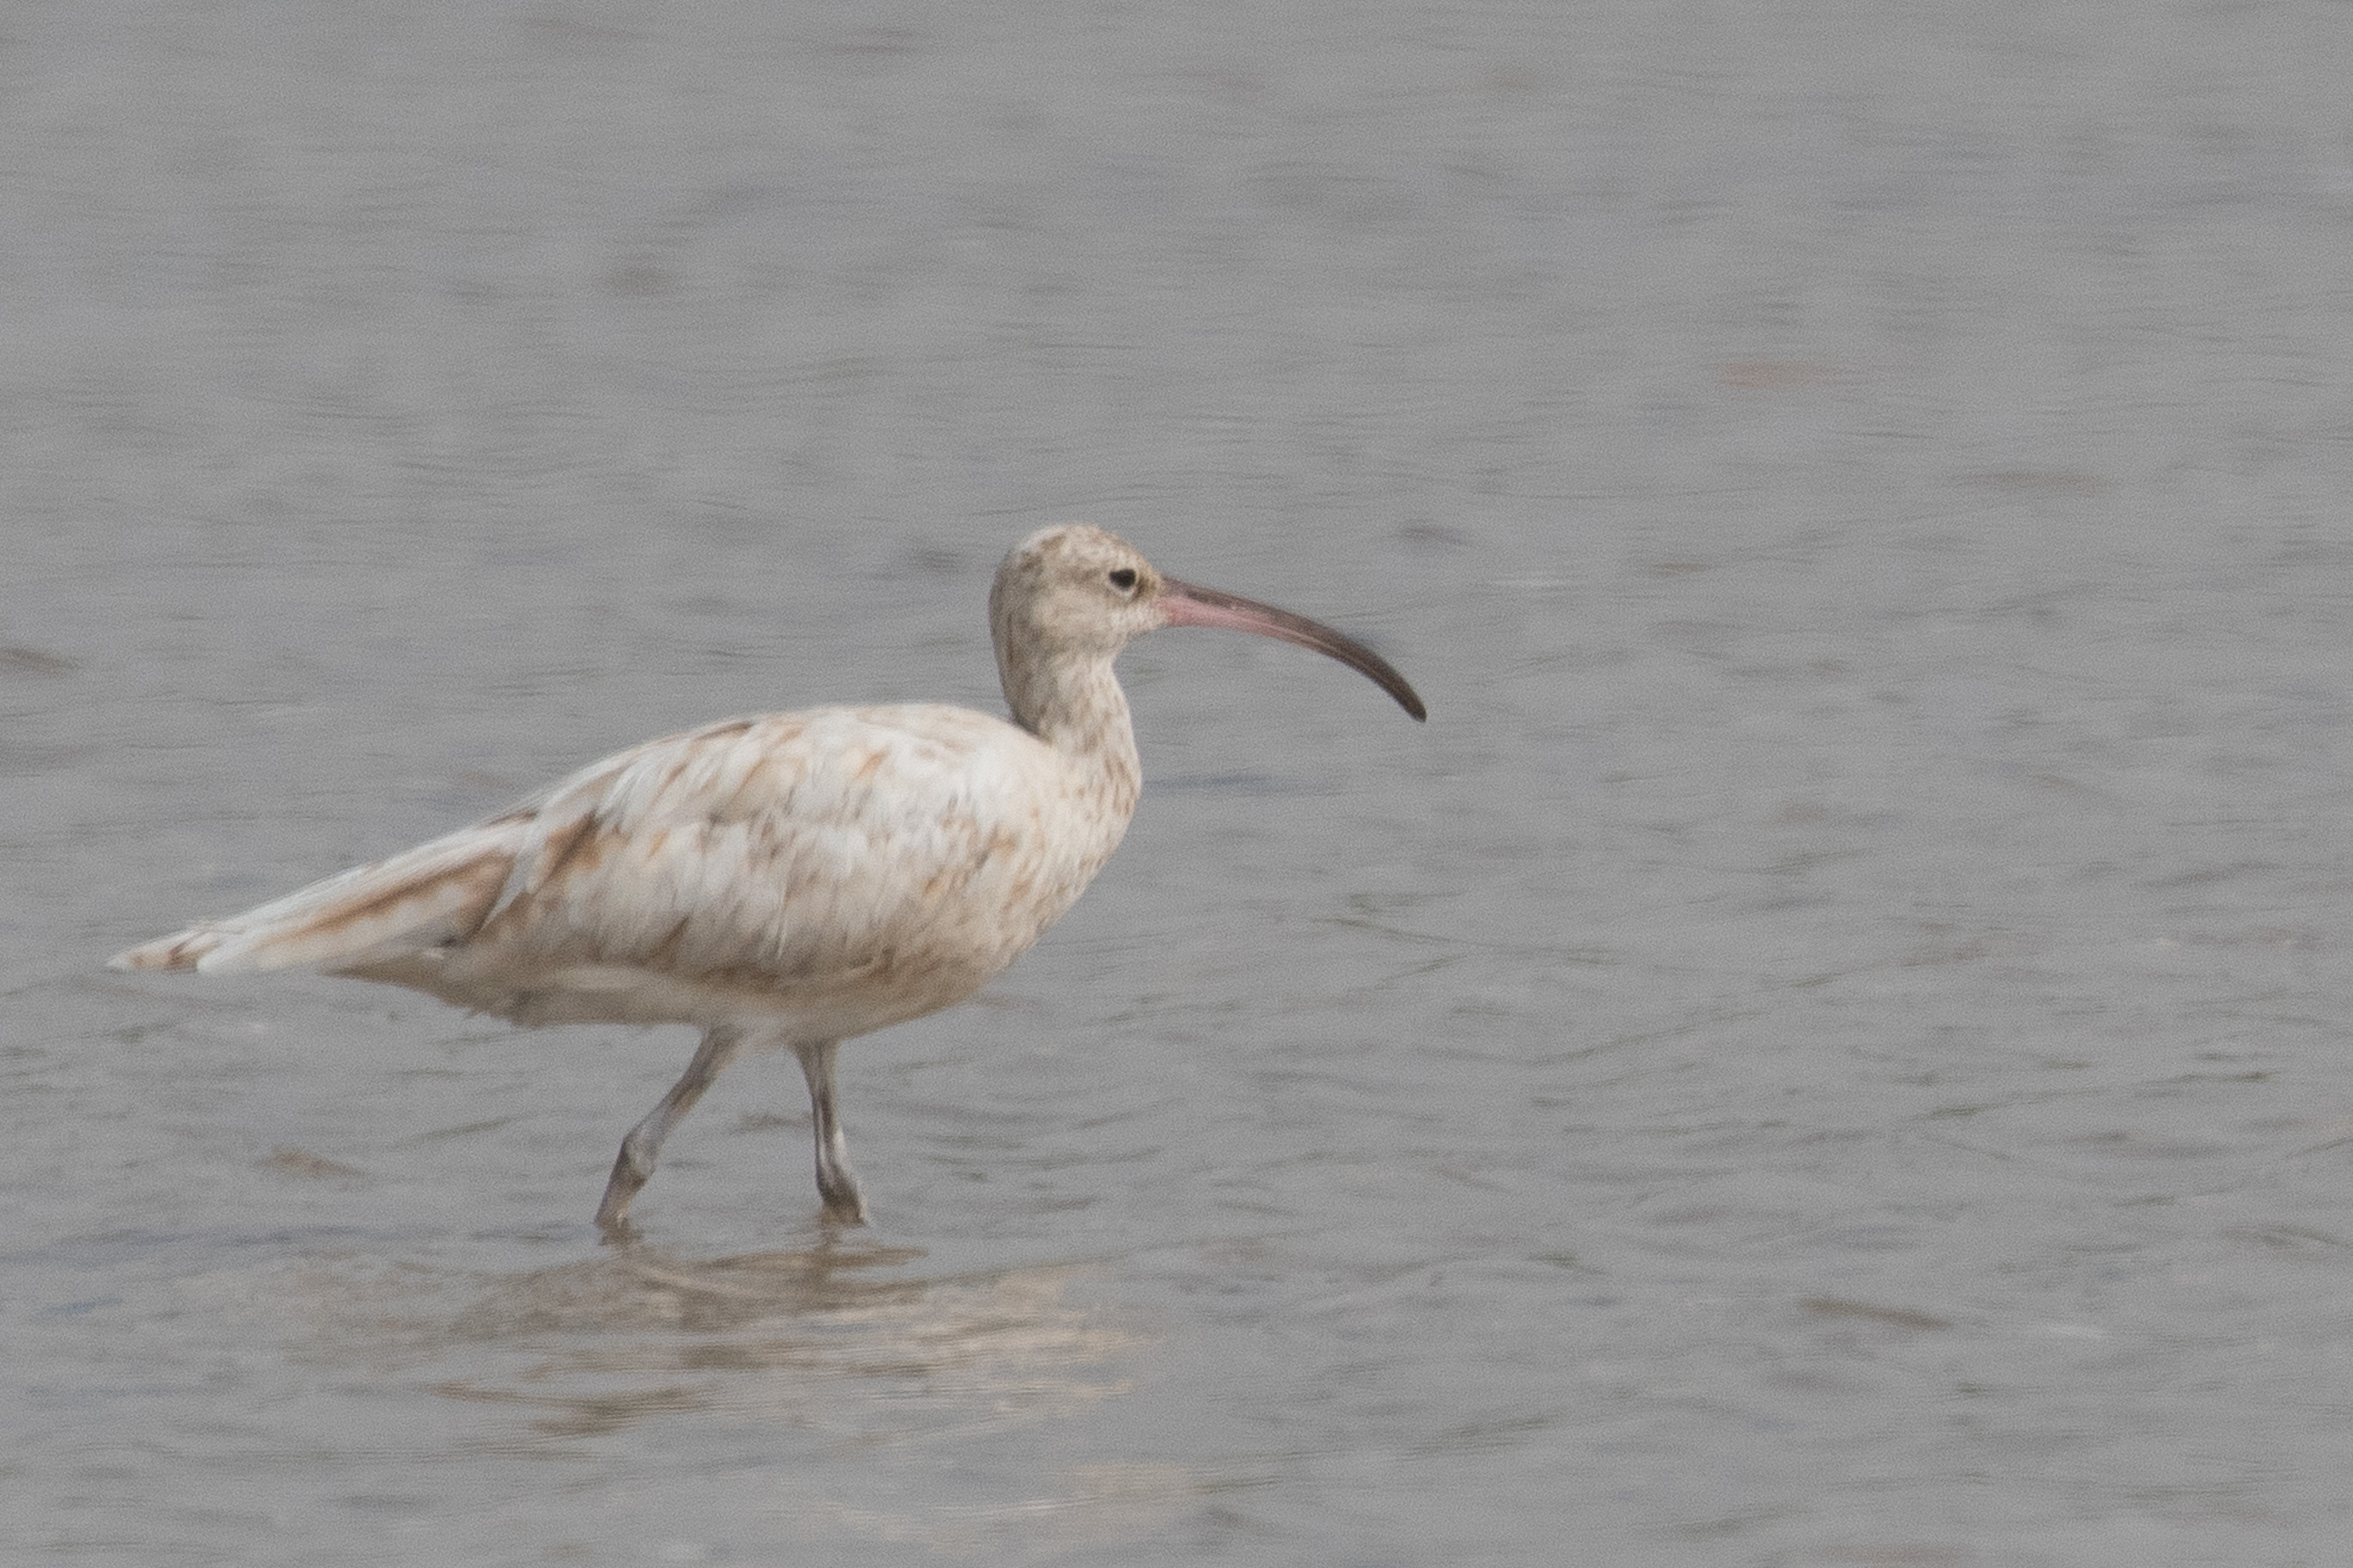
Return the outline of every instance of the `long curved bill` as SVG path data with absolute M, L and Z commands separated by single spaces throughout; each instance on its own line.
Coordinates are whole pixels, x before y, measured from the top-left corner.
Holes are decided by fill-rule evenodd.
M 1357 640 L 1310 618 L 1238 595 L 1191 584 L 1163 576 L 1160 601 L 1166 626 L 1214 627 L 1243 631 L 1287 641 L 1322 653 L 1353 668 L 1382 688 L 1417 721 L 1426 721 L 1426 706 L 1405 678 L 1385 659 Z

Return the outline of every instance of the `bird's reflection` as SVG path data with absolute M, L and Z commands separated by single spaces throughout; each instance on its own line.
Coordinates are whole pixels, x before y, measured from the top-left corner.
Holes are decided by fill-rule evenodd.
M 400 1363 L 446 1397 L 510 1407 L 525 1416 L 522 1429 L 488 1439 L 501 1448 L 595 1438 L 654 1418 L 700 1411 L 746 1419 L 771 1417 L 861 1445 L 935 1441 L 1072 1415 L 1133 1386 L 1125 1363 L 1143 1338 L 1107 1310 L 1072 1299 L 1081 1266 L 1046 1265 L 928 1277 L 915 1270 L 921 1249 L 830 1239 L 808 1248 L 702 1258 L 641 1244 L 607 1249 L 590 1258 L 507 1276 L 453 1276 L 408 1267 L 320 1281 L 317 1351 L 332 1360 Z

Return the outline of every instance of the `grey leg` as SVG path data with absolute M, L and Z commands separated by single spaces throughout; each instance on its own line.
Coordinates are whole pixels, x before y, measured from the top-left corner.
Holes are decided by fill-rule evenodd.
M 837 1113 L 833 1073 L 840 1042 L 829 1040 L 795 1047 L 807 1079 L 811 1100 L 817 1180 L 828 1221 L 861 1226 L 868 1220 L 865 1203 L 847 1155 L 846 1140 Z
M 628 1235 L 627 1211 L 634 1196 L 652 1175 L 662 1142 L 672 1129 L 689 1112 L 721 1073 L 742 1052 L 746 1039 L 741 1027 L 723 1026 L 707 1031 L 688 1068 L 658 1105 L 626 1135 L 595 1219 L 609 1238 Z

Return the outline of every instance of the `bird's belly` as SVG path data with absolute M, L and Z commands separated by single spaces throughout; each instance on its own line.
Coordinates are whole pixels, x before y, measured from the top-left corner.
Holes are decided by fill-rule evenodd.
M 823 951 L 776 959 L 744 953 L 706 955 L 699 963 L 572 951 L 474 946 L 421 952 L 335 972 L 345 975 L 411 987 L 464 1007 L 528 1026 L 575 1023 L 743 1025 L 784 1039 L 847 1039 L 933 1013 L 965 999 L 1028 949 L 1046 922 L 957 939 L 957 930 L 933 928 L 909 942 L 861 944 L 860 952 Z

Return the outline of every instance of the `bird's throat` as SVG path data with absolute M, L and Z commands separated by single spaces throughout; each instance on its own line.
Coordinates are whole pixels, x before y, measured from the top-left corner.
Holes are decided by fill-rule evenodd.
M 1060 752 L 1122 820 L 1132 813 L 1140 792 L 1141 773 L 1129 706 L 1109 658 L 1061 665 L 1046 679 L 1006 679 L 1006 690 L 1015 721 Z

